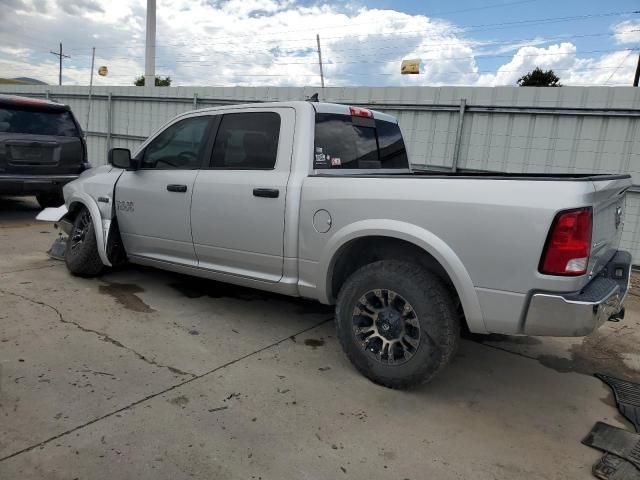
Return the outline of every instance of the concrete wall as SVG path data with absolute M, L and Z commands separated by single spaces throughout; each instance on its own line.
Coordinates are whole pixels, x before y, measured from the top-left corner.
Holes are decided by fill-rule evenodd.
M 143 139 L 176 114 L 197 108 L 234 103 L 304 99 L 318 91 L 321 100 L 368 106 L 397 116 L 404 134 L 412 163 L 445 170 L 454 168 L 517 172 L 630 173 L 638 187 L 628 195 L 622 248 L 632 250 L 636 264 L 640 263 L 640 89 L 629 87 L 496 88 L 462 87 L 311 88 L 285 87 L 196 87 L 190 88 L 94 87 L 89 122 L 87 129 L 88 87 L 26 86 L 0 85 L 0 92 L 51 98 L 69 104 L 87 132 L 90 161 L 95 165 L 104 164 L 108 146 L 120 146 L 135 149 Z M 462 98 L 466 104 L 461 111 Z

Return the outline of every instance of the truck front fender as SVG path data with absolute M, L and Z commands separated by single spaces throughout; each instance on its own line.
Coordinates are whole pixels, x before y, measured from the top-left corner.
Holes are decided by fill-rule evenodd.
M 112 265 L 107 256 L 106 245 L 111 223 L 111 219 L 103 219 L 100 212 L 98 205 L 94 199 L 88 194 L 82 191 L 76 190 L 65 200 L 69 207 L 69 214 L 73 213 L 75 208 L 79 205 L 86 207 L 90 214 L 94 227 L 98 252 L 101 260 L 103 264 L 110 267 Z
M 316 283 L 320 288 L 319 299 L 324 303 L 330 303 L 332 275 L 336 260 L 342 248 L 353 240 L 366 237 L 388 237 L 406 241 L 420 248 L 437 260 L 447 273 L 451 280 L 458 294 L 470 330 L 476 333 L 489 333 L 485 326 L 480 303 L 470 276 L 459 257 L 444 241 L 431 232 L 418 226 L 400 221 L 385 219 L 370 219 L 361 221 L 345 226 L 336 232 L 327 243 L 321 255 L 317 270 L 319 276 Z

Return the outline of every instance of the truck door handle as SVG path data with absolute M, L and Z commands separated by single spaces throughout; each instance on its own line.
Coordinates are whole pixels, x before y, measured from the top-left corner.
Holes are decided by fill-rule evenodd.
M 185 185 L 174 184 L 170 184 L 166 187 L 168 191 L 172 192 L 176 192 L 183 193 L 187 192 L 187 186 Z
M 263 188 L 254 188 L 253 191 L 253 195 L 257 197 L 274 198 L 278 198 L 279 196 L 279 190 L 277 189 Z

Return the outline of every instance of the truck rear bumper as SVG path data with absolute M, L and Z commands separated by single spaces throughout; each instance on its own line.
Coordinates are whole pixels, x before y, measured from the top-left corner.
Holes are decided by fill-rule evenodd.
M 620 316 L 623 311 L 623 303 L 629 288 L 631 268 L 631 256 L 629 252 L 619 250 L 598 275 L 594 278 L 579 292 L 563 293 L 537 292 L 532 295 L 526 315 L 523 334 L 532 335 L 557 336 L 582 336 L 587 335 L 597 328 L 605 321 L 613 317 Z
M 12 175 L 0 174 L 0 194 L 11 195 L 30 195 L 61 190 L 62 187 L 67 183 L 78 178 L 79 174 L 57 175 Z

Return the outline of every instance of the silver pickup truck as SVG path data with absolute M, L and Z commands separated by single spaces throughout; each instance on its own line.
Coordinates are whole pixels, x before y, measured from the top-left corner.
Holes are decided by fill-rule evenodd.
M 59 222 L 69 235 L 65 255 L 67 268 L 75 275 L 94 276 L 112 265 L 126 261 L 336 305 L 336 324 L 340 343 L 355 367 L 370 379 L 387 387 L 402 388 L 430 380 L 453 358 L 463 327 L 477 334 L 584 336 L 607 320 L 621 319 L 629 281 L 631 256 L 619 250 L 625 194 L 631 183 L 629 175 L 547 174 L 452 174 L 412 172 L 396 118 L 360 107 L 301 101 L 230 106 L 198 110 L 180 115 L 159 129 L 134 153 L 118 148 L 109 151 L 109 165 L 89 170 L 64 187 L 65 205 L 41 212 L 39 219 Z

